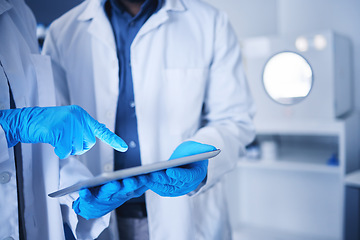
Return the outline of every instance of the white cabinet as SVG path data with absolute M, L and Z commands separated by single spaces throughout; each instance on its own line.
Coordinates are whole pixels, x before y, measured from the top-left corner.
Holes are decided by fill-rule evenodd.
M 237 205 L 236 213 L 232 212 L 235 234 L 234 239 L 249 239 L 253 240 L 262 239 L 266 240 L 279 239 L 289 240 L 294 239 L 338 239 L 343 239 L 345 211 L 344 212 L 346 183 L 353 178 L 346 176 L 347 161 L 358 162 L 356 142 L 355 143 L 358 120 L 355 116 L 344 120 L 327 125 L 331 128 L 326 129 L 324 126 L 316 128 L 307 128 L 303 126 L 292 127 L 298 131 L 292 131 L 276 129 L 262 129 L 258 131 L 258 139 L 260 146 L 263 141 L 276 141 L 277 151 L 277 158 L 273 159 L 263 155 L 258 159 L 248 159 L 244 158 L 239 161 L 238 168 L 229 177 L 229 181 L 236 182 L 237 192 L 232 188 L 230 196 L 230 206 Z M 338 165 L 329 165 L 328 161 L 335 153 L 338 157 Z
M 348 49 L 347 42 L 342 40 L 337 42 L 333 39 L 344 39 L 329 32 L 323 32 L 328 44 L 326 48 L 321 50 L 310 50 L 301 53 L 311 64 L 314 74 L 314 84 L 309 96 L 296 105 L 280 105 L 266 95 L 262 82 L 261 72 L 268 58 L 280 51 L 298 51 L 294 45 L 296 38 L 287 37 L 280 40 L 267 40 L 269 45 L 258 47 L 266 52 L 246 54 L 249 49 L 245 49 L 245 65 L 251 90 L 258 108 L 255 124 L 257 129 L 257 140 L 262 153 L 258 159 L 243 158 L 239 161 L 238 168 L 228 176 L 228 181 L 235 184 L 228 184 L 230 213 L 234 230 L 234 239 L 249 240 L 296 240 L 317 239 L 336 240 L 345 239 L 349 212 L 359 211 L 359 205 L 352 199 L 353 205 L 351 210 L 348 205 L 347 186 L 360 186 L 360 173 L 353 172 L 359 169 L 359 119 L 356 114 L 344 114 L 350 112 L 349 98 L 339 87 L 338 81 L 343 81 L 348 89 L 350 79 L 349 68 L 340 63 L 349 64 L 348 53 L 339 53 L 336 49 Z M 305 35 L 310 40 L 312 35 Z M 339 96 L 347 99 L 338 100 Z

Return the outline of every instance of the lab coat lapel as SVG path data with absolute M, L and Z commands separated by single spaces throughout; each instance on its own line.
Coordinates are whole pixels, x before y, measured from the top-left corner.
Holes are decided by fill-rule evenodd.
M 1 15 L 5 12 L 9 11 L 13 6 L 11 5 L 12 4 L 4 0 L 0 0 L 0 15 Z
M 31 62 L 30 55 L 30 50 L 25 40 L 16 33 L 17 30 L 15 28 L 12 24 L 4 25 L 3 27 L 0 23 L 0 28 L 7 32 L 12 33 L 10 29 L 14 29 L 13 34 L 7 35 L 0 35 L 0 44 L 7 46 L 11 46 L 13 39 L 21 43 L 17 44 L 22 48 L 10 48 L 4 49 L 0 54 L 0 61 L 1 61 L 14 98 L 15 103 L 17 108 L 21 108 L 27 106 L 25 99 L 28 94 L 33 91 L 37 84 L 31 84 L 31 79 L 35 79 L 36 76 L 33 68 L 31 67 L 25 69 L 21 66 L 31 66 Z M 15 58 L 12 56 L 21 56 L 21 58 Z M 4 28 L 10 28 L 8 29 L 3 29 Z
M 95 93 L 96 97 L 100 101 L 96 101 L 97 105 L 97 116 L 98 120 L 103 121 L 106 125 L 110 124 L 110 129 L 113 130 L 112 126 L 115 119 L 111 122 L 109 118 L 105 118 L 106 114 L 109 117 L 108 110 L 105 114 L 104 109 L 107 109 L 109 103 L 109 98 L 116 94 L 116 98 L 117 100 L 118 88 L 118 72 L 116 48 L 115 40 L 111 25 L 104 10 L 104 1 L 94 0 L 90 3 L 97 6 L 89 6 L 85 11 L 86 14 L 80 17 L 87 17 L 92 18 L 91 22 L 88 28 L 88 32 L 91 36 L 91 48 L 93 60 L 93 69 Z M 104 96 L 108 96 L 107 100 L 104 100 Z M 116 106 L 116 100 L 113 105 Z M 113 63 L 116 62 L 116 65 Z
M 160 10 L 160 11 L 152 16 L 148 19 L 143 26 L 139 31 L 134 40 L 132 44 L 132 46 L 135 45 L 138 40 L 143 36 L 151 31 L 155 29 L 164 23 L 169 19 L 168 12 L 164 10 Z
M 135 56 L 139 56 L 143 55 L 140 52 L 145 50 L 138 44 L 145 35 L 152 33 L 156 34 L 156 31 L 152 31 L 157 29 L 168 21 L 170 17 L 170 12 L 175 11 L 185 11 L 186 7 L 181 0 L 165 0 L 164 6 L 156 13 L 151 16 L 145 23 L 139 31 L 131 45 L 131 58 L 132 70 L 133 78 L 134 92 L 141 92 L 139 90 L 143 84 L 144 78 L 142 77 L 137 77 L 136 74 L 137 71 L 140 72 L 142 67 L 139 64 L 134 58 Z M 139 99 L 139 96 L 134 98 Z
M 94 79 L 94 88 L 96 100 L 96 118 L 107 126 L 110 130 L 115 131 L 115 117 L 118 95 L 119 82 L 118 77 L 118 64 L 115 40 L 111 25 L 104 10 L 104 5 L 100 3 L 96 8 L 92 8 L 93 10 L 87 13 L 89 17 L 93 17 L 88 28 L 88 32 L 91 38 L 91 47 L 93 67 L 92 72 Z M 101 146 L 102 152 L 111 151 L 105 146 Z M 93 2 L 99 3 L 99 0 L 93 0 Z
M 161 25 L 165 23 L 169 18 L 169 12 L 174 11 L 185 11 L 186 9 L 185 5 L 184 4 L 181 0 L 166 0 L 163 7 L 156 13 L 149 18 L 145 23 L 138 33 L 134 40 L 132 45 L 135 45 L 138 40 L 143 36 L 148 33 L 157 28 Z
M 88 29 L 88 31 L 92 36 L 92 37 L 96 38 L 106 45 L 114 50 L 116 50 L 115 40 L 114 37 L 111 25 L 106 15 L 103 4 L 99 4 L 96 10 L 94 9 L 92 14 L 89 13 L 90 16 L 93 15 L 93 17 L 90 25 Z

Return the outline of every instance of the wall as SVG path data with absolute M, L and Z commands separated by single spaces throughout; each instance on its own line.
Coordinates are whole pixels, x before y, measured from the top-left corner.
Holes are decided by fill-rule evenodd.
M 47 26 L 54 20 L 73 7 L 77 5 L 83 1 L 81 0 L 25 0 L 25 1 L 33 11 L 35 16 L 38 23 L 41 23 Z
M 338 33 L 348 37 L 352 41 L 353 49 L 353 76 L 355 87 L 353 89 L 359 93 L 354 92 L 354 100 L 356 109 L 360 111 L 360 68 L 355 66 L 360 66 L 360 30 L 359 26 L 360 20 L 360 1 L 356 0 L 345 0 L 341 1 L 333 0 L 291 0 L 278 0 L 278 30 L 280 34 L 286 34 L 306 32 L 310 32 L 322 29 L 331 29 Z
M 354 90 L 360 92 L 360 68 L 355 66 L 360 66 L 360 29 L 358 26 L 360 22 L 360 1 L 356 0 L 345 0 L 341 1 L 335 0 L 257 0 L 206 0 L 211 4 L 227 12 L 238 36 L 240 40 L 251 37 L 264 35 L 304 33 L 311 32 L 318 30 L 331 29 L 338 33 L 348 37 L 352 41 L 353 47 L 353 68 Z M 354 94 L 354 101 L 355 109 L 360 110 L 360 94 Z
M 205 0 L 209 3 L 224 11 L 228 14 L 234 28 L 237 34 L 239 39 L 243 39 L 257 36 L 270 34 L 268 35 L 277 34 L 277 0 Z

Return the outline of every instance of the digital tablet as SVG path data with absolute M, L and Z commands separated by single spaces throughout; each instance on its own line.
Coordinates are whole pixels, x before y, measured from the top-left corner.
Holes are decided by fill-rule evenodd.
M 77 183 L 73 185 L 59 190 L 49 194 L 48 196 L 54 198 L 63 196 L 70 193 L 78 191 L 83 188 L 86 188 L 98 186 L 114 180 L 118 180 L 139 175 L 145 174 L 156 171 L 188 164 L 199 161 L 212 158 L 220 153 L 220 149 L 217 150 L 175 159 L 158 162 L 153 164 L 149 164 L 135 167 L 119 170 L 117 171 L 104 173 L 100 175 Z

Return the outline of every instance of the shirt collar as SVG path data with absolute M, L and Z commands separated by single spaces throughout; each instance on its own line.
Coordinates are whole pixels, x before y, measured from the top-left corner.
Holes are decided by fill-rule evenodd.
M 103 11 L 104 7 L 104 5 L 107 0 L 89 0 L 89 1 L 83 12 L 79 15 L 78 20 L 82 21 L 86 21 L 91 19 L 95 17 L 97 15 L 98 11 Z M 162 11 L 185 11 L 186 7 L 183 1 L 181 0 L 161 0 L 162 4 L 158 4 L 158 8 Z
M 126 14 L 127 15 L 132 19 L 136 19 L 138 18 L 150 9 L 155 9 L 154 12 L 158 11 L 158 10 L 161 6 L 161 4 L 162 0 L 146 0 L 144 1 L 138 14 L 134 16 L 132 16 L 128 13 L 123 5 L 119 3 L 119 0 L 107 0 L 109 1 L 112 8 L 117 12 L 122 15 Z M 154 7 L 154 4 L 156 4 L 156 7 Z

